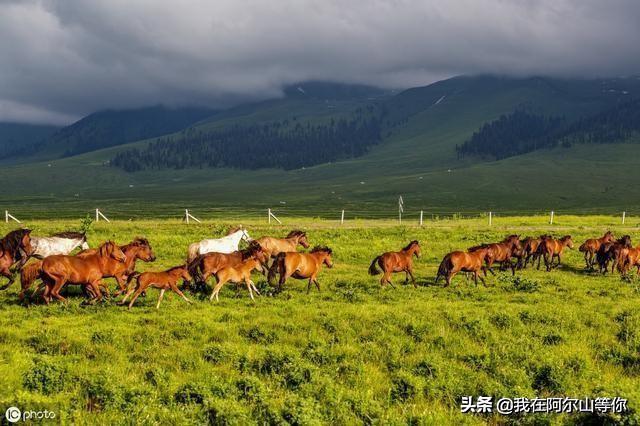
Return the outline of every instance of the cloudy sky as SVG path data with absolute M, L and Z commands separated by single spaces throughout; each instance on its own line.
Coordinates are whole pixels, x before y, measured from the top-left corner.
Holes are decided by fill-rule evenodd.
M 363 83 L 399 88 L 425 84 L 454 75 L 485 72 L 520 75 L 605 76 L 640 74 L 640 3 L 636 0 L 457 0 L 453 1 L 407 0 L 88 0 L 0 0 L 0 121 L 46 122 L 64 124 L 98 109 L 132 107 L 154 104 L 223 106 L 243 100 L 278 96 L 283 85 L 311 79 Z

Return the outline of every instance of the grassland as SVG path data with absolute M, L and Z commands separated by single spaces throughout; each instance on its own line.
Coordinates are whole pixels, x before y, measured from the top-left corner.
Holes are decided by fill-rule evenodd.
M 610 229 L 640 239 L 639 220 L 631 217 L 623 228 L 617 218 L 601 216 L 580 217 L 558 216 L 553 227 L 548 225 L 546 217 L 497 217 L 490 228 L 485 219 L 429 221 L 422 227 L 385 221 L 349 221 L 340 226 L 337 222 L 290 218 L 283 226 L 268 226 L 262 221 L 243 222 L 253 236 L 283 234 L 291 228 L 307 229 L 311 242 L 333 247 L 335 267 L 320 274 L 322 291 L 306 295 L 303 283 L 291 281 L 282 294 L 272 294 L 262 278 L 257 281 L 264 295 L 252 304 L 244 290 L 223 289 L 219 304 L 194 296 L 197 302 L 189 306 L 176 296 L 166 296 L 160 311 L 155 311 L 156 291 L 152 291 L 129 312 L 111 301 L 95 306 L 81 306 L 81 296 L 71 297 L 69 305 L 21 306 L 17 299 L 17 286 L 0 294 L 0 410 L 12 405 L 25 409 L 53 409 L 63 423 L 94 424 L 98 423 L 189 424 L 207 422 L 222 424 L 268 423 L 273 424 L 503 424 L 638 423 L 640 402 L 640 287 L 638 279 L 623 282 L 619 276 L 601 276 L 585 272 L 577 249 L 566 254 L 563 267 L 550 273 L 529 269 L 514 278 L 503 272 L 489 279 L 487 289 L 457 276 L 451 289 L 432 283 L 440 259 L 447 251 L 501 238 L 507 233 L 573 235 L 577 242 Z M 629 399 L 630 414 L 603 418 L 559 415 L 514 417 L 460 414 L 460 398 L 465 395 L 515 396 L 619 396 Z M 140 269 L 163 269 L 183 262 L 187 242 L 218 234 L 233 223 L 220 221 L 188 226 L 177 221 L 120 221 L 94 224 L 88 238 L 92 245 L 109 238 L 123 243 L 140 234 L 150 238 L 159 259 L 153 264 L 141 264 Z M 415 237 L 423 244 L 423 256 L 415 262 L 419 287 L 403 286 L 399 275 L 396 289 L 379 287 L 376 278 L 365 274 L 371 259 L 382 251 L 399 248 Z M 27 224 L 37 235 L 79 227 L 75 221 L 34 221 Z M 2 223 L 0 234 L 11 229 Z

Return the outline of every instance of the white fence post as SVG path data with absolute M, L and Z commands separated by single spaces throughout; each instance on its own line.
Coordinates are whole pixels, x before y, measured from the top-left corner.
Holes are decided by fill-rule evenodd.
M 272 212 L 270 208 L 268 210 L 268 221 L 269 225 L 271 222 L 271 218 L 272 218 L 280 224 L 282 224 L 282 223 Z
M 554 217 L 554 211 L 552 210 L 550 214 L 550 225 L 554 224 L 553 223 Z
M 489 226 L 493 225 L 492 224 L 492 213 L 490 210 L 489 214 L 488 219 L 489 217 Z
M 106 222 L 110 223 L 110 221 L 97 207 L 96 209 L 96 221 L 97 223 L 100 219 L 101 218 L 105 220 Z
M 271 210 L 269 207 L 268 212 L 268 223 L 271 224 Z
M 344 222 L 344 218 L 345 212 L 344 208 L 341 212 L 341 226 Z
M 622 216 L 622 222 L 623 226 L 625 223 L 626 213 L 627 212 L 623 211 Z
M 420 212 L 420 216 L 419 223 L 421 227 L 423 224 L 423 210 L 421 210 Z
M 195 221 L 199 223 L 201 223 L 201 221 L 197 218 L 194 216 L 190 214 L 188 209 L 185 209 L 185 215 L 184 219 L 187 225 L 188 223 L 189 225 L 189 220 L 192 219 Z
M 18 219 L 9 213 L 8 210 L 5 210 L 5 222 L 8 223 L 9 223 L 9 219 L 10 219 L 18 223 L 21 223 Z

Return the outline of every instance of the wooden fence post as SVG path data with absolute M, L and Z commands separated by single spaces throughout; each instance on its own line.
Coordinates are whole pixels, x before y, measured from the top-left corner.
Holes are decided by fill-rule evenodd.
M 421 210 L 420 213 L 419 225 L 422 226 L 423 224 L 423 210 Z
M 344 222 L 344 218 L 345 212 L 344 208 L 341 212 L 341 226 Z
M 490 210 L 489 215 L 489 226 L 493 225 L 492 224 L 492 213 Z
M 552 210 L 550 214 L 550 225 L 554 224 L 553 223 L 554 217 L 554 211 Z
M 623 226 L 625 224 L 626 212 L 627 211 L 623 211 L 622 216 L 622 222 Z

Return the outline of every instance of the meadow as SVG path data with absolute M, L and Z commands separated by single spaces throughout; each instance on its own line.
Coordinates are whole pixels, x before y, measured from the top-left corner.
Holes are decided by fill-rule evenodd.
M 18 284 L 0 294 L 0 411 L 12 406 L 30 410 L 47 409 L 56 412 L 56 422 L 84 424 L 192 424 L 196 423 L 229 424 L 638 424 L 640 416 L 640 279 L 586 272 L 578 246 L 585 238 L 602 235 L 607 229 L 640 240 L 640 218 L 628 218 L 624 227 L 618 218 L 602 216 L 557 216 L 552 227 L 546 217 L 497 217 L 489 227 L 486 218 L 426 220 L 424 225 L 377 220 L 348 220 L 343 226 L 336 221 L 288 218 L 283 225 L 267 225 L 265 219 L 242 220 L 252 236 L 283 235 L 295 228 L 307 230 L 311 244 L 329 245 L 334 251 L 334 269 L 324 269 L 319 278 L 322 290 L 306 294 L 306 282 L 290 280 L 282 293 L 275 294 L 260 276 L 254 277 L 263 295 L 252 304 L 245 289 L 223 288 L 219 303 L 209 302 L 207 295 L 189 295 L 196 301 L 191 306 L 168 292 L 159 311 L 155 309 L 158 291 L 152 290 L 129 311 L 112 300 L 93 306 L 84 306 L 77 290 L 67 304 L 22 306 L 18 299 Z M 500 239 L 509 233 L 573 235 L 577 248 L 563 256 L 563 266 L 549 273 L 532 269 L 488 277 L 488 288 L 458 276 L 450 288 L 433 284 L 438 265 L 446 252 Z M 188 242 L 220 235 L 235 222 L 221 220 L 187 225 L 176 220 L 135 221 L 94 222 L 87 236 L 92 247 L 109 238 L 124 244 L 140 234 L 149 238 L 158 258 L 154 264 L 139 263 L 138 270 L 161 270 L 184 262 Z M 622 415 L 534 415 L 506 417 L 495 414 L 462 414 L 459 407 L 462 395 L 505 397 L 564 396 L 577 398 L 602 396 L 627 398 L 630 411 Z M 366 274 L 372 258 L 384 251 L 399 249 L 415 238 L 422 243 L 422 257 L 414 262 L 419 286 L 403 285 L 404 275 L 396 275 L 396 288 L 380 288 L 377 278 Z M 80 220 L 26 221 L 36 236 L 80 227 Z M 11 224 L 0 224 L 1 235 L 14 228 Z

